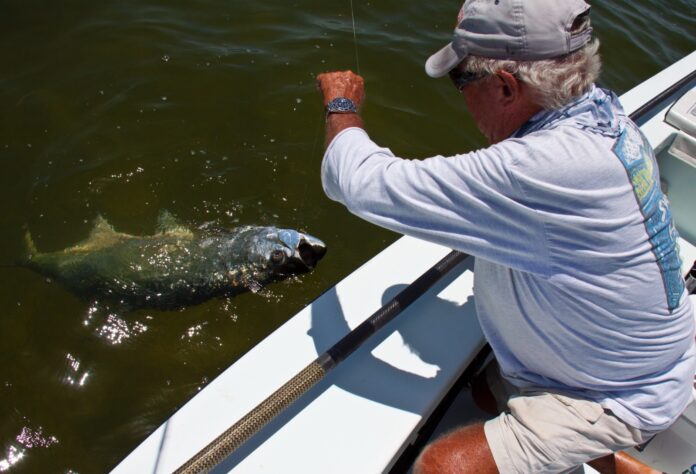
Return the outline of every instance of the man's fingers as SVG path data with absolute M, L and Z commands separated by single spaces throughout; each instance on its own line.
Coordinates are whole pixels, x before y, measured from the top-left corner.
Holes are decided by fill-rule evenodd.
M 354 101 L 359 108 L 364 98 L 364 81 L 362 77 L 349 70 L 345 71 L 340 71 L 326 72 L 318 74 L 316 78 L 317 88 L 323 93 L 325 104 L 332 99 L 338 97 L 346 97 Z
M 317 80 L 321 82 L 327 79 L 336 80 L 340 79 L 343 80 L 358 80 L 359 82 L 363 82 L 363 78 L 349 70 L 345 71 L 336 71 L 321 73 L 317 76 Z

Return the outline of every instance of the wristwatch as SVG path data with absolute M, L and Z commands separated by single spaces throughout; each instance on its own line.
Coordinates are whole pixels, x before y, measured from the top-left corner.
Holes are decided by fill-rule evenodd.
M 339 97 L 331 100 L 326 106 L 326 118 L 328 119 L 329 114 L 334 113 L 344 114 L 351 113 L 357 113 L 357 108 L 353 101 L 347 98 L 343 97 Z

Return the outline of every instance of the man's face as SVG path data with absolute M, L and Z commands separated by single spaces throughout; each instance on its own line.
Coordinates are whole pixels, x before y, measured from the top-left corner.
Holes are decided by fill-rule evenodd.
M 491 139 L 487 131 L 489 127 L 487 125 L 488 121 L 485 113 L 486 109 L 485 104 L 491 101 L 480 95 L 486 91 L 485 83 L 489 76 L 485 75 L 480 75 L 466 71 L 460 65 L 449 71 L 449 76 L 453 84 L 463 96 L 466 104 L 476 123 L 479 129 L 490 141 Z
M 450 71 L 449 75 L 454 85 L 463 96 L 468 109 L 482 134 L 487 138 L 490 144 L 494 144 L 506 139 L 535 114 L 542 109 L 533 100 L 528 89 L 514 74 L 504 70 L 500 70 L 493 74 L 481 73 L 469 73 L 461 64 Z
M 461 92 L 464 98 L 467 108 L 472 116 L 480 132 L 488 139 L 489 143 L 493 144 L 506 138 L 506 136 L 500 136 L 504 127 L 502 122 L 506 120 L 505 111 L 500 105 L 496 95 L 497 89 L 494 83 L 497 76 L 489 76 L 470 83 L 461 88 Z

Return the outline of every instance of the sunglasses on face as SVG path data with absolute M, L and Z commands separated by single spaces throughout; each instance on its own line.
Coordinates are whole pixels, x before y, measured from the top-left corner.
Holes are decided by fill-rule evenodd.
M 449 71 L 449 76 L 457 90 L 461 92 L 464 87 L 465 86 L 480 79 L 484 78 L 487 74 L 474 73 L 462 71 L 458 68 L 455 68 Z

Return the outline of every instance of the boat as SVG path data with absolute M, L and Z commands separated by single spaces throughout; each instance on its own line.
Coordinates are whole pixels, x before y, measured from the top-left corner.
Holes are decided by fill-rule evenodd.
M 113 473 L 167 473 L 176 471 L 208 446 L 288 382 L 336 347 L 369 325 L 374 333 L 341 357 L 342 361 L 313 383 L 251 432 L 231 452 L 223 452 L 205 471 L 243 473 L 353 473 L 408 472 L 420 448 L 437 433 L 480 416 L 472 403 L 465 383 L 488 356 L 487 345 L 477 320 L 473 302 L 473 259 L 461 254 L 451 261 L 452 250 L 405 235 L 371 259 L 287 321 L 218 376 L 176 412 L 113 469 Z M 656 150 L 663 188 L 671 201 L 685 274 L 691 270 L 696 257 L 696 208 L 693 197 L 696 180 L 696 51 L 621 96 L 620 100 Z M 696 473 L 696 383 L 693 403 L 670 429 L 660 434 L 644 446 L 628 450 L 628 454 L 658 470 L 670 473 Z M 412 282 L 449 257 L 452 270 L 440 273 L 410 305 L 405 305 L 378 330 L 369 319 L 413 287 Z M 597 472 L 588 466 L 580 466 L 577 472 Z M 696 308 L 696 296 L 691 297 Z

